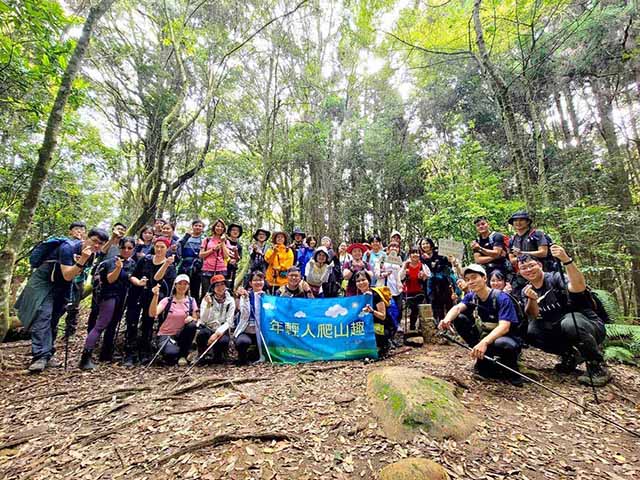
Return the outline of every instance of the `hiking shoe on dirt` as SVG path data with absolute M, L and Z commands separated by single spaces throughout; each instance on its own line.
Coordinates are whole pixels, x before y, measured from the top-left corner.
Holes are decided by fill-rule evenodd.
M 40 373 L 45 369 L 47 362 L 44 358 L 42 358 L 32 362 L 28 368 L 29 372 L 34 373 Z
M 82 353 L 81 359 L 79 364 L 79 368 L 83 370 L 92 370 L 96 368 L 96 366 L 92 361 L 91 354 L 92 356 L 92 351 L 88 349 L 84 349 Z
M 583 360 L 579 352 L 574 349 L 569 351 L 562 354 L 560 363 L 559 363 L 554 366 L 554 370 L 559 373 L 569 374 L 574 372 L 579 364 L 583 362 Z
M 46 364 L 46 367 L 49 368 L 60 368 L 64 365 L 55 357 L 50 357 L 52 358 L 49 358 Z
M 188 361 L 185 357 L 180 357 L 177 362 L 178 366 L 182 367 L 187 366 L 189 362 Z
M 587 366 L 587 372 L 584 374 L 578 377 L 579 383 L 589 386 L 602 387 L 606 385 L 612 378 L 610 373 L 606 367 L 604 363 L 589 363 Z
M 132 355 L 127 355 L 124 360 L 123 365 L 123 366 L 127 368 L 130 368 L 134 367 L 134 359 Z

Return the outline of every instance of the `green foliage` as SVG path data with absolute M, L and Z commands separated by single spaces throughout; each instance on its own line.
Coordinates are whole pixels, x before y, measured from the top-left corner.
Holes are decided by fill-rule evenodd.
M 607 335 L 606 337 L 605 344 L 609 346 L 617 346 L 626 348 L 635 356 L 640 356 L 640 325 L 631 325 L 609 324 L 605 326 Z
M 605 290 L 594 289 L 592 292 L 599 299 L 602 304 L 604 309 L 608 315 L 610 320 L 615 324 L 619 324 L 623 322 L 623 316 L 620 310 L 620 308 L 614 296 L 609 292 Z
M 610 346 L 604 349 L 604 357 L 606 361 L 611 362 L 616 362 L 628 364 L 633 365 L 638 365 L 635 355 L 628 349 L 623 347 L 615 346 Z

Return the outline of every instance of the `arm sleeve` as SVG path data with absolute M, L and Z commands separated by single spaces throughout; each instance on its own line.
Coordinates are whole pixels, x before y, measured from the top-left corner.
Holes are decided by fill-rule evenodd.
M 66 241 L 61 244 L 58 250 L 58 259 L 61 265 L 69 266 L 73 266 L 75 262 L 74 255 L 74 245 Z
M 159 315 L 163 312 L 167 305 L 168 301 L 168 297 L 166 297 L 159 301 L 157 308 L 157 315 Z
M 518 324 L 518 318 L 513 303 L 509 297 L 505 293 L 501 292 L 498 301 L 498 305 L 499 309 L 498 314 L 498 321 L 508 321 L 513 324 Z
M 542 231 L 536 230 L 536 231 L 533 236 L 536 240 L 538 244 L 538 247 L 543 246 L 549 246 L 549 244 L 546 237 Z

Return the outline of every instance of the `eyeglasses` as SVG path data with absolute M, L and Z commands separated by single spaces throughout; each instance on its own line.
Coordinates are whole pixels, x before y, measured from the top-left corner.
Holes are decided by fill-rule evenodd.
M 519 266 L 519 270 L 522 271 L 530 271 L 534 269 L 538 266 L 538 264 L 534 262 L 535 263 L 521 264 Z

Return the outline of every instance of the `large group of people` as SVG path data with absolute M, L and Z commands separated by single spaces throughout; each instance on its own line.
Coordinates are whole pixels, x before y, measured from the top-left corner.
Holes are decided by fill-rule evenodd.
M 93 353 L 101 339 L 100 362 L 113 362 L 115 338 L 124 317 L 125 331 L 123 365 L 147 365 L 157 355 L 167 364 L 186 365 L 198 357 L 201 364 L 222 363 L 229 359 L 229 345 L 234 344 L 239 364 L 260 360 L 265 347 L 259 339 L 260 302 L 264 293 L 286 297 L 315 298 L 361 295 L 372 295 L 365 311 L 372 314 L 378 348 L 381 358 L 394 346 L 394 335 L 403 329 L 396 313 L 404 310 L 408 331 L 418 328 L 420 304 L 430 304 L 437 326 L 444 331 L 453 328 L 470 347 L 477 373 L 484 377 L 500 377 L 520 386 L 522 378 L 515 374 L 522 348 L 526 345 L 559 355 L 558 372 L 571 373 L 584 361 L 588 372 L 578 378 L 580 382 L 604 386 L 610 379 L 600 349 L 605 336 L 604 319 L 600 317 L 582 274 L 566 251 L 537 228 L 526 211 L 515 212 L 507 221 L 514 228 L 511 236 L 493 230 L 486 217 L 475 219 L 477 237 L 469 243 L 474 262 L 463 269 L 457 257 L 440 255 L 436 241 L 426 237 L 409 246 L 395 230 L 388 240 L 374 234 L 367 242 L 340 243 L 335 250 L 332 238 L 311 236 L 298 227 L 290 233 L 258 228 L 243 247 L 243 226 L 217 219 L 206 229 L 202 220 L 194 220 L 188 233 L 178 238 L 174 225 L 160 218 L 139 231 L 137 237 L 126 236 L 127 226 L 117 222 L 109 233 L 99 227 L 88 230 L 82 222 L 73 222 L 66 238 L 49 239 L 36 247 L 31 257 L 32 275 L 16 303 L 17 314 L 32 336 L 32 361 L 28 369 L 35 373 L 61 364 L 54 348 L 60 318 L 67 312 L 65 336 L 73 334 L 84 283 L 89 277 L 93 287 L 87 333 L 79 365 L 81 369 L 95 369 Z M 486 358 L 499 359 L 513 371 L 508 372 Z

